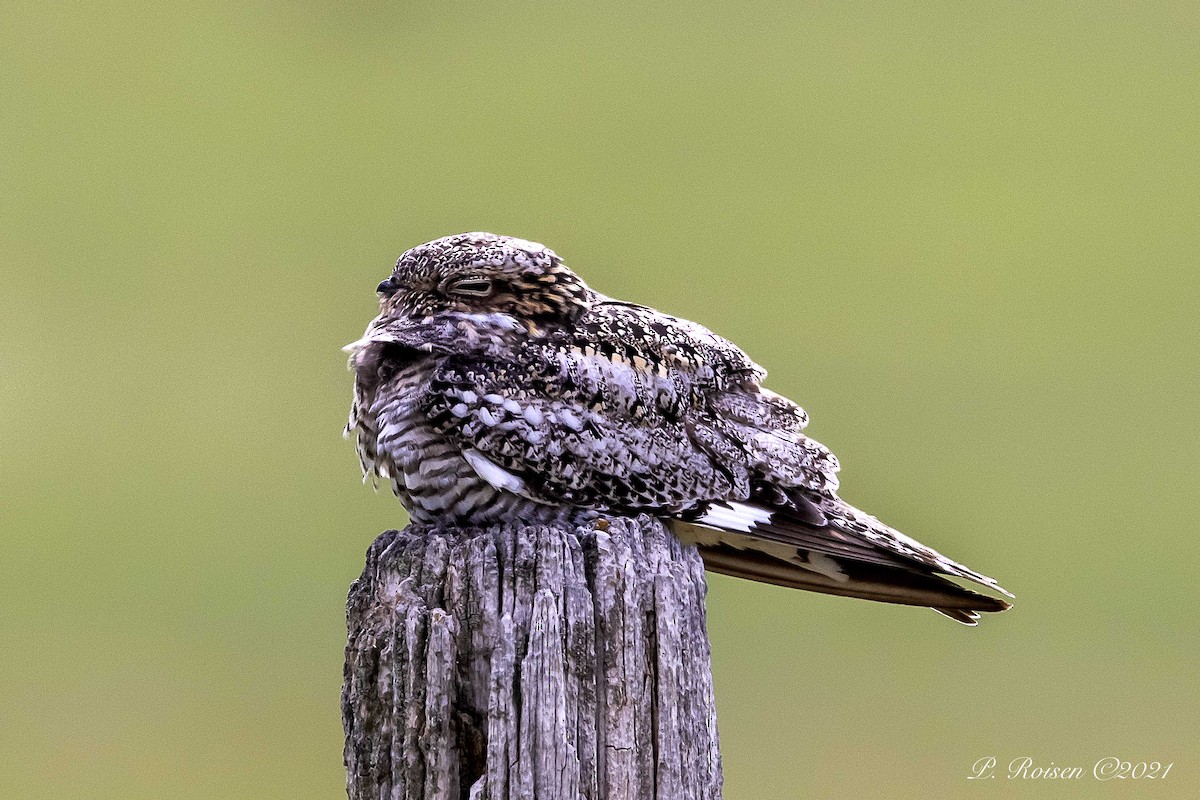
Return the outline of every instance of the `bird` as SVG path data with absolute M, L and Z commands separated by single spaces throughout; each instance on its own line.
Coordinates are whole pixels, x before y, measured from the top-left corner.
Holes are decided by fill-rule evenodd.
M 960 580 L 1012 598 L 994 579 L 963 566 L 839 498 L 839 461 L 829 449 L 805 434 L 809 416 L 798 404 L 762 386 L 767 373 L 737 346 L 697 323 L 596 292 L 545 245 L 513 237 L 473 231 L 440 238 L 406 250 L 376 290 L 381 308 L 359 339 L 346 346 L 355 386 L 345 436 L 354 439 L 365 480 L 388 482 L 413 522 L 482 526 L 501 523 L 605 523 L 610 517 L 648 514 L 663 520 L 679 538 L 697 547 L 707 570 L 776 585 L 896 604 L 928 607 L 965 625 L 977 625 L 981 613 L 1009 609 L 1007 601 L 965 587 Z

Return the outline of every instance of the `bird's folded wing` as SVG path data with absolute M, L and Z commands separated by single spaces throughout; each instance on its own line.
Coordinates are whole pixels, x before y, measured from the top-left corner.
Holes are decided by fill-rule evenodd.
M 674 320 L 637 307 L 612 309 L 603 325 L 572 340 L 548 340 L 502 360 L 445 360 L 434 377 L 426 413 L 438 430 L 458 443 L 474 470 L 493 486 L 551 505 L 574 505 L 612 514 L 653 513 L 729 534 L 712 542 L 696 539 L 711 569 L 774 583 L 891 602 L 930 605 L 954 617 L 1004 609 L 1005 603 L 967 591 L 937 574 L 971 580 L 1003 592 L 993 580 L 947 558 L 842 502 L 836 495 L 838 462 L 828 450 L 802 433 L 808 418 L 797 405 L 757 385 L 762 373 L 737 348 L 703 329 L 671 328 Z M 645 333 L 651 324 L 662 329 L 654 337 Z
M 628 407 L 633 405 L 620 389 L 600 389 L 601 400 L 586 397 L 577 389 L 548 387 L 542 378 L 527 375 L 517 383 L 503 377 L 514 365 L 477 363 L 470 365 L 449 365 L 441 370 L 427 412 L 434 425 L 459 442 L 473 467 L 490 483 L 538 501 L 560 505 L 573 505 L 616 513 L 632 513 L 643 510 L 667 513 L 691 508 L 704 498 L 733 496 L 736 483 L 688 433 L 686 421 Z
M 698 325 L 631 304 L 606 301 L 578 322 L 571 331 L 544 337 L 501 359 L 445 360 L 434 377 L 426 411 L 433 424 L 463 447 L 522 482 L 520 493 L 538 501 L 618 512 L 654 510 L 664 513 L 689 509 L 709 498 L 735 497 L 749 490 L 749 469 L 714 456 L 704 437 L 716 438 L 706 424 L 709 398 L 726 385 L 754 382 L 763 372 L 735 346 Z

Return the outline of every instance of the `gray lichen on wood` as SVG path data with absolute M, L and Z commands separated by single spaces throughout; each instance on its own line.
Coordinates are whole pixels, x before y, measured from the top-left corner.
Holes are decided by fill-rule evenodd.
M 704 607 L 705 584 L 702 561 L 694 549 L 677 541 L 658 520 L 644 517 L 610 520 L 607 529 L 538 526 L 458 530 L 421 525 L 383 533 L 369 549 L 363 575 L 350 587 L 343 711 L 348 792 L 351 800 L 389 798 L 400 800 L 507 800 L 514 798 L 621 800 L 719 799 L 721 774 Z

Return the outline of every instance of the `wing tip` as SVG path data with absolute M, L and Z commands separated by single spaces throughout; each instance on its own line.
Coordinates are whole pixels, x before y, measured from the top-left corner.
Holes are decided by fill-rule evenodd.
M 1011 599 L 1016 599 L 1015 595 L 999 584 L 995 579 L 964 566 L 943 556 L 946 563 L 941 571 L 943 574 L 971 581 L 1003 595 Z M 1011 607 L 1011 604 L 1006 604 L 1006 607 Z
M 992 607 L 984 608 L 963 608 L 941 607 L 930 607 L 936 612 L 966 626 L 975 627 L 980 623 L 982 613 L 998 613 L 1006 611 L 1012 608 L 1012 604 L 997 598 L 984 598 L 991 601 Z
M 979 609 L 981 610 L 932 607 L 932 610 L 946 617 L 966 626 L 973 627 L 977 627 L 981 619 L 981 612 L 1005 611 L 1012 606 L 1006 603 L 1004 608 L 996 609 Z
M 978 626 L 980 618 L 980 614 L 972 610 L 933 607 L 932 610 L 948 618 L 967 626 L 974 627 Z

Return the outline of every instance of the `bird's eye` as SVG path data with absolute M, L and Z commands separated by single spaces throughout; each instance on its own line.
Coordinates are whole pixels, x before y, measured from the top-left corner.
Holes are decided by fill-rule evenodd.
M 449 293 L 463 296 L 478 297 L 488 297 L 493 292 L 493 284 L 490 279 L 475 276 L 458 279 L 450 282 L 445 289 Z

